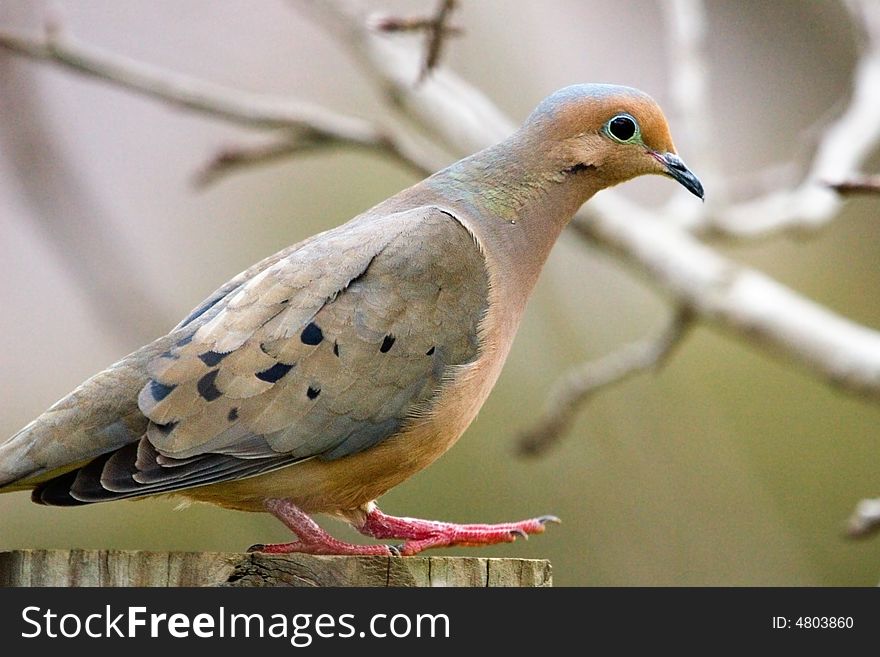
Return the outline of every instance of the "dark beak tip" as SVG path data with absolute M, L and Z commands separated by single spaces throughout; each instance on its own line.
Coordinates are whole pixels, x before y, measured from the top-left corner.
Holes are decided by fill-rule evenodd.
M 705 202 L 705 193 L 701 183 L 700 184 L 698 179 L 694 178 L 694 184 L 687 184 L 679 181 L 685 188 L 695 196 L 699 198 L 703 202 Z
M 663 162 L 666 167 L 666 174 L 678 182 L 690 192 L 705 202 L 705 195 L 703 185 L 696 176 L 691 172 L 677 155 L 668 152 L 663 158 Z

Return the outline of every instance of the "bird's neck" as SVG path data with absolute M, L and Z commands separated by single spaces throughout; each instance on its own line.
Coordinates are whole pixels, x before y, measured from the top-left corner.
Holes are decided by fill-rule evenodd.
M 503 268 L 517 279 L 514 285 L 528 295 L 556 239 L 581 205 L 604 185 L 592 171 L 581 168 L 570 170 L 572 163 L 550 145 L 530 143 L 517 133 L 506 141 L 460 161 L 426 180 L 425 184 L 442 194 L 443 200 L 474 222 L 469 227 Z
M 581 204 L 601 187 L 597 181 L 595 187 L 589 184 L 589 177 L 568 170 L 573 164 L 566 161 L 566 155 L 551 144 L 537 144 L 525 138 L 522 133 L 516 133 L 504 142 L 479 152 L 452 165 L 429 179 L 443 187 L 447 196 L 451 191 L 462 201 L 473 205 L 482 217 L 493 217 L 501 221 L 529 221 L 540 226 L 540 230 L 548 230 L 550 223 L 561 230 Z

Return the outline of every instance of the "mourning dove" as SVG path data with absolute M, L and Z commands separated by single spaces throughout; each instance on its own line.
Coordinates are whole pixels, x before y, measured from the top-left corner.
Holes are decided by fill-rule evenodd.
M 254 546 L 263 551 L 326 554 L 414 554 L 432 546 L 495 544 L 542 531 L 550 516 L 496 525 L 463 525 L 389 516 L 380 511 L 374 500 L 438 458 L 455 443 L 475 417 L 500 374 L 531 291 L 554 242 L 579 207 L 597 191 L 647 173 L 669 176 L 702 199 L 702 185 L 677 156 L 662 111 L 648 95 L 627 87 L 592 84 L 566 87 L 545 99 L 517 132 L 501 143 L 459 161 L 336 228 L 311 237 L 260 262 L 222 286 L 169 333 L 92 377 L 0 446 L 0 491 L 31 489 L 35 503 L 66 506 L 170 493 L 232 509 L 272 512 L 298 536 L 294 543 Z M 366 536 L 403 540 L 402 546 L 349 544 L 333 538 L 311 519 L 316 512 L 343 518 Z

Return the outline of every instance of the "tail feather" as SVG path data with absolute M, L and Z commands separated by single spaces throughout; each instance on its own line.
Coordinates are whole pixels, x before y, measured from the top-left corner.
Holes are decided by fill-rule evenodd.
M 75 499 L 70 493 L 70 489 L 78 475 L 78 471 L 74 470 L 37 485 L 32 491 L 31 497 L 32 501 L 38 504 L 52 506 L 80 506 L 88 503 Z
M 281 454 L 260 459 L 242 459 L 235 456 L 211 453 L 183 460 L 182 464 L 167 463 L 163 465 L 157 462 L 158 454 L 144 436 L 138 444 L 129 444 L 111 453 L 104 454 L 75 470 L 38 484 L 32 494 L 32 500 L 40 504 L 56 506 L 73 506 L 173 492 L 183 489 L 255 476 L 291 465 L 304 459 L 294 456 Z
M 172 341 L 180 337 L 179 332 L 175 332 L 133 353 L 88 380 L 6 441 L 0 444 L 0 493 L 27 489 L 79 467 L 97 457 L 139 440 L 146 430 L 148 421 L 139 410 L 137 403 L 138 394 L 149 379 L 145 365 L 158 354 L 168 349 Z

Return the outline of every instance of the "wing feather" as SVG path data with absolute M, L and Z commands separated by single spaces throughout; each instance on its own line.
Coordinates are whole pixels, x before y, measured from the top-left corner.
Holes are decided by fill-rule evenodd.
M 265 269 L 225 287 L 225 296 L 209 299 L 181 327 L 192 326 L 192 332 L 144 365 L 149 378 L 137 397 L 140 411 L 149 421 L 144 438 L 93 461 L 72 476 L 46 484 L 34 497 L 46 503 L 68 504 L 151 494 L 249 476 L 311 458 L 336 459 L 362 451 L 396 433 L 433 399 L 448 368 L 478 358 L 478 330 L 488 300 L 488 279 L 482 255 L 469 232 L 450 213 L 429 207 L 378 216 L 368 215 L 309 240 L 269 262 Z

